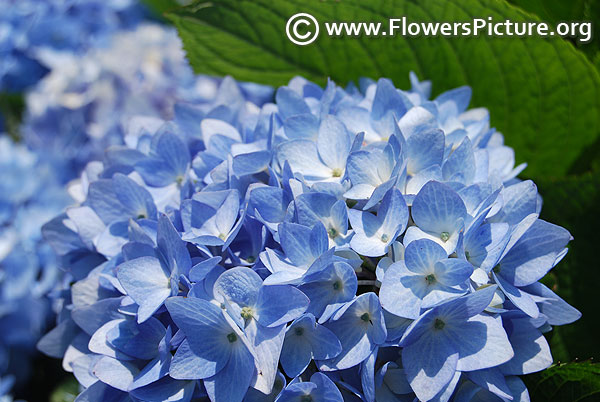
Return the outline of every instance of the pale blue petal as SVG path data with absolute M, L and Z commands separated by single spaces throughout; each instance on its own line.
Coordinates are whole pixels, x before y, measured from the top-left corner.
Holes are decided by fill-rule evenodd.
M 140 306 L 138 312 L 138 322 L 142 322 L 148 319 L 163 303 L 171 294 L 171 288 L 169 276 L 165 272 L 158 259 L 151 257 L 141 257 L 134 260 L 127 261 L 117 267 L 117 278 L 130 297 Z
M 500 274 L 502 277 L 515 286 L 525 286 L 534 283 L 540 279 L 555 265 L 555 261 L 557 257 L 563 250 L 572 237 L 566 229 L 546 222 L 542 220 L 537 220 L 502 259 L 501 263 Z
M 450 341 L 454 343 L 454 350 L 458 350 L 459 358 L 457 365 L 457 369 L 461 371 L 473 371 L 497 366 L 510 360 L 514 354 L 506 333 L 502 326 L 500 318 L 494 318 L 488 315 L 480 314 L 468 320 L 458 328 L 454 334 L 449 335 Z M 452 332 L 451 327 L 448 332 Z
M 441 183 L 435 182 L 428 182 L 417 195 L 412 205 L 411 215 L 418 227 L 427 232 L 440 234 L 444 232 L 451 234 L 457 230 L 460 226 L 459 221 L 466 217 L 466 208 L 460 196 L 449 187 Z
M 406 151 L 408 160 L 407 171 L 409 175 L 413 175 L 425 169 L 435 165 L 441 166 L 444 154 L 445 137 L 443 131 L 438 129 L 424 130 L 416 132 L 407 139 L 406 143 L 407 147 Z
M 448 344 L 445 337 L 438 337 L 433 334 L 426 334 L 415 342 L 403 348 L 402 363 L 411 387 L 419 399 L 423 401 L 427 401 L 432 399 L 451 381 L 455 374 L 458 360 L 458 353 L 454 351 L 452 345 Z
M 344 125 L 336 118 L 328 114 L 321 122 L 319 129 L 319 133 L 317 143 L 318 152 L 322 161 L 330 168 L 344 170 L 346 166 L 346 162 L 351 146 L 351 139 Z
M 510 320 L 509 340 L 514 350 L 514 357 L 509 361 L 501 366 L 500 368 L 504 374 L 521 375 L 527 374 L 543 370 L 551 365 L 553 361 L 549 346 L 543 334 L 529 322 L 527 318 Z
M 229 360 L 224 368 L 214 376 L 204 380 L 205 387 L 211 401 L 215 402 L 219 401 L 236 402 L 241 402 L 249 387 L 253 376 L 255 372 L 254 359 L 252 355 L 245 346 L 240 342 L 236 342 L 236 346 L 232 348 Z
M 152 384 L 131 391 L 131 395 L 144 401 L 153 402 L 190 402 L 194 393 L 196 385 L 196 381 L 186 381 L 176 380 L 166 377 Z
M 133 364 L 115 359 L 104 355 L 96 364 L 93 369 L 93 374 L 97 376 L 99 380 L 115 388 L 126 392 L 133 381 L 134 377 L 140 372 Z
M 257 315 L 257 319 L 260 324 L 269 327 L 275 327 L 289 322 L 297 318 L 304 313 L 310 302 L 309 298 L 302 292 L 293 286 L 287 285 L 274 285 L 270 286 L 262 286 L 258 294 L 258 299 L 256 305 Z

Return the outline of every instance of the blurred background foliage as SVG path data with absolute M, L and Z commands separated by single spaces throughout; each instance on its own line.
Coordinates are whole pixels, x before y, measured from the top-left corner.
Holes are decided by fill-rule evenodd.
M 389 17 L 405 16 L 414 21 L 460 21 L 491 16 L 496 20 L 528 21 L 539 20 L 554 24 L 564 21 L 591 21 L 597 30 L 600 25 L 600 0 L 406 0 L 362 2 L 358 0 L 256 0 L 228 0 L 200 1 L 181 9 L 175 0 L 143 0 L 160 19 L 174 23 L 178 29 L 192 66 L 199 73 L 233 76 L 238 79 L 280 85 L 298 73 L 323 85 L 329 76 L 341 84 L 365 76 L 373 78 L 390 77 L 398 87 L 408 88 L 408 72 L 414 70 L 421 79 L 433 80 L 434 95 L 460 85 L 470 85 L 473 89 L 472 107 L 485 106 L 491 111 L 491 123 L 504 133 L 507 144 L 515 149 L 517 162 L 527 161 L 529 165 L 521 177 L 535 180 L 544 201 L 541 218 L 569 229 L 574 237 L 568 256 L 542 281 L 583 313 L 582 318 L 574 324 L 555 328 L 547 334 L 556 364 L 551 369 L 525 377 L 533 401 L 591 401 L 600 399 L 600 369 L 590 361 L 600 358 L 600 327 L 597 286 L 600 282 L 599 234 L 600 222 L 600 31 L 586 44 L 574 38 L 401 38 L 328 38 L 323 35 L 311 46 L 299 47 L 288 42 L 284 32 L 286 19 L 297 12 L 309 12 L 321 21 L 385 21 Z M 41 357 L 33 381 L 22 394 L 30 400 L 43 400 L 49 382 L 56 387 L 50 401 L 73 401 L 77 391 L 76 381 L 62 374 L 58 363 Z M 17 138 L 23 99 L 20 94 L 0 94 L 0 114 L 9 133 Z

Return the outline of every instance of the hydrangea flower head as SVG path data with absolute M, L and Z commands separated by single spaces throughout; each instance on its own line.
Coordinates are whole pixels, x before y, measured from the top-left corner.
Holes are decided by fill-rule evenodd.
M 389 80 L 360 80 L 360 90 L 353 86 L 343 89 L 330 81 L 324 89 L 298 76 L 275 92 L 274 102 L 260 102 L 259 87 L 246 88 L 228 77 L 219 83 L 215 100 L 188 104 L 187 112 L 162 118 L 160 124 L 127 125 L 122 146 L 109 148 L 102 160 L 89 164 L 76 187 L 83 201 L 43 227 L 46 238 L 62 256 L 63 266 L 76 278 L 57 327 L 38 344 L 45 353 L 61 358 L 82 384 L 86 400 L 117 399 L 154 400 L 152 394 L 183 401 L 201 397 L 214 401 L 448 400 L 475 394 L 483 400 L 528 400 L 527 390 L 518 376 L 543 369 L 553 362 L 543 331 L 578 319 L 581 314 L 537 281 L 566 255 L 570 234 L 566 230 L 539 219 L 540 201 L 534 183 L 515 178 L 524 166 L 515 167 L 513 151 L 503 144 L 503 136 L 490 127 L 486 109 L 467 110 L 471 92 L 466 86 L 430 99 L 431 85 L 411 75 L 412 90 L 402 92 Z

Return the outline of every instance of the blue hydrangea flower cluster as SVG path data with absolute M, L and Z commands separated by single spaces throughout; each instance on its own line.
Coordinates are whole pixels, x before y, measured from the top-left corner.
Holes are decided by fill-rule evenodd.
M 143 16 L 143 11 L 137 0 L 0 0 L 0 64 L 0 91 L 20 91 L 36 82 L 47 73 L 55 57 L 60 54 L 69 53 L 80 53 L 94 47 L 103 46 L 114 31 L 134 27 Z
M 472 91 L 464 86 L 430 99 L 431 84 L 411 76 L 412 90 L 400 91 L 387 78 L 342 88 L 330 81 L 324 89 L 298 76 L 276 91 L 275 103 L 256 104 L 258 87 L 249 92 L 229 78 L 222 80 L 213 101 L 176 108 L 173 117 L 157 125 L 136 117 L 126 130 L 124 144 L 107 148 L 102 161 L 89 164 L 73 189 L 83 201 L 43 226 L 44 236 L 61 257 L 61 264 L 74 280 L 64 291 L 58 325 L 38 345 L 46 354 L 63 359 L 63 368 L 73 373 L 83 388 L 80 401 L 243 401 L 404 401 L 529 400 L 527 390 L 518 376 L 547 368 L 553 360 L 543 333 L 579 318 L 580 313 L 538 281 L 566 255 L 570 232 L 538 218 L 542 204 L 534 183 L 515 178 L 525 165 L 515 167 L 514 151 L 503 144 L 503 136 L 490 127 L 486 109 L 467 109 Z
M 87 162 L 100 159 L 108 145 L 123 145 L 125 133 L 138 128 L 129 128 L 130 124 L 154 127 L 160 126 L 164 120 L 172 119 L 176 113 L 186 113 L 187 104 L 197 105 L 215 99 L 218 79 L 194 75 L 185 58 L 181 42 L 174 29 L 151 23 L 142 23 L 132 30 L 118 32 L 112 38 L 109 45 L 102 48 L 95 48 L 83 54 L 64 54 L 53 67 L 50 73 L 27 94 L 25 120 L 23 127 L 23 135 L 27 143 L 34 148 L 42 147 L 70 163 L 73 171 L 80 172 Z M 267 97 L 272 93 L 270 89 L 264 92 Z
M 59 276 L 59 270 L 55 254 L 41 238 L 41 225 L 60 212 L 69 204 L 70 199 L 58 178 L 56 167 L 50 164 L 41 157 L 21 145 L 15 144 L 6 134 L 0 134 L 0 377 L 0 397 L 9 391 L 13 382 L 26 379 L 29 371 L 29 357 L 35 353 L 35 344 L 48 328 L 51 323 L 51 310 L 49 301 L 45 296 L 54 286 Z

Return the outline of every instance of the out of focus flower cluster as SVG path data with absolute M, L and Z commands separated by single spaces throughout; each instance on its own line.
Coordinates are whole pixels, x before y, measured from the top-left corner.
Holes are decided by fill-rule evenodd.
M 412 90 L 400 91 L 387 79 L 341 88 L 330 81 L 325 89 L 298 77 L 276 91 L 275 103 L 266 102 L 268 91 L 263 87 L 239 84 L 228 78 L 215 83 L 212 96 L 176 98 L 171 114 L 143 113 L 122 124 L 122 144 L 108 147 L 102 160 L 88 164 L 80 180 L 69 188 L 80 202 L 44 226 L 44 238 L 53 246 L 74 283 L 63 294 L 58 326 L 39 342 L 41 351 L 63 359 L 64 370 L 71 371 L 84 388 L 80 400 L 190 401 L 195 398 L 217 401 L 322 401 L 473 400 L 528 400 L 527 390 L 518 376 L 547 368 L 553 360 L 543 332 L 578 319 L 579 313 L 538 281 L 565 256 L 571 236 L 566 230 L 538 218 L 542 202 L 533 183 L 515 178 L 525 165 L 515 167 L 513 150 L 503 144 L 503 136 L 490 127 L 486 109 L 467 110 L 471 93 L 468 87 L 457 88 L 430 100 L 430 84 L 411 75 Z
M 41 238 L 41 225 L 63 210 L 72 201 L 65 190 L 55 166 L 22 145 L 16 144 L 6 135 L 1 135 L 0 140 L 0 377 L 8 372 L 9 376 L 3 379 L 0 395 L 9 390 L 13 380 L 25 380 L 29 371 L 29 356 L 35 352 L 35 344 L 51 323 L 51 312 L 49 300 L 44 296 L 55 286 L 59 273 L 55 254 Z
M 116 31 L 133 27 L 142 17 L 143 13 L 137 1 L 133 0 L 0 0 L 0 29 L 0 91 L 20 91 L 33 84 L 46 74 L 51 67 L 49 63 L 60 54 L 81 53 L 91 48 L 102 46 L 110 41 L 110 36 Z
M 110 46 L 94 49 L 83 55 L 72 54 L 61 57 L 51 71 L 27 96 L 27 108 L 23 130 L 26 141 L 33 147 L 43 147 L 71 162 L 71 168 L 78 172 L 88 161 L 102 158 L 105 147 L 123 144 L 125 132 L 138 129 L 130 126 L 132 115 L 145 125 L 155 127 L 176 114 L 185 114 L 189 104 L 198 105 L 214 98 L 218 81 L 212 78 L 194 75 L 185 59 L 180 40 L 174 30 L 159 25 L 146 23 L 138 26 L 135 30 L 122 32 L 115 35 Z M 261 97 L 269 96 L 270 91 L 266 91 Z

